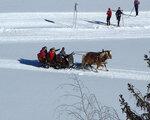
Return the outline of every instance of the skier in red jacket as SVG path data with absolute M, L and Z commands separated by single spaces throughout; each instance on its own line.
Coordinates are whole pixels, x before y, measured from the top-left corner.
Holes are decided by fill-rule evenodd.
M 112 14 L 112 12 L 110 8 L 108 8 L 106 15 L 107 13 L 107 21 L 106 19 L 107 22 L 108 27 L 110 25 L 110 21 Z

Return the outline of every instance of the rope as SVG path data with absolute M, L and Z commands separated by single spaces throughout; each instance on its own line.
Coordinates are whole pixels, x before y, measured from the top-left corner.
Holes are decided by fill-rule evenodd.
M 86 51 L 74 51 L 74 54 L 79 55 L 83 55 L 87 53 Z
M 85 54 L 78 53 L 74 53 L 77 55 L 83 55 Z
M 129 15 L 131 15 L 134 9 L 134 7 L 133 7 Z
M 124 17 L 123 19 L 124 15 L 123 17 L 124 14 L 122 14 L 122 23 L 124 27 Z

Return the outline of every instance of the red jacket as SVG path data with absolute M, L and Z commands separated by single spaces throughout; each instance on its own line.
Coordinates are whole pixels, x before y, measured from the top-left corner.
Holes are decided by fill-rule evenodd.
M 46 60 L 46 54 L 45 50 L 42 49 L 37 55 L 39 61 L 42 62 Z
M 53 60 L 55 56 L 55 52 L 54 51 L 50 51 L 49 54 L 50 61 L 52 61 Z
M 110 10 L 108 10 L 107 13 L 106 13 L 108 17 L 111 17 L 112 15 L 112 11 Z
M 38 57 L 42 59 L 45 59 L 46 57 L 46 55 L 45 50 L 40 50 L 40 53 L 38 53 Z

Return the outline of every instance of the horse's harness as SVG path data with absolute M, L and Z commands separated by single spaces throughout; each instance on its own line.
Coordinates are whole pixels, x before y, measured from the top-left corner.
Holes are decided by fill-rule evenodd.
M 107 52 L 105 51 L 101 51 L 103 52 L 98 52 L 96 55 L 96 62 L 98 62 L 100 57 L 102 58 L 104 55 L 103 54 Z M 101 55 L 102 55 L 102 56 L 101 57 Z

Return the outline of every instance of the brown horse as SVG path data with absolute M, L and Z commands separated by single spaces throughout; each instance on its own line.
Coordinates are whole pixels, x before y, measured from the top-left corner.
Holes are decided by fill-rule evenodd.
M 97 65 L 96 72 L 101 65 L 101 67 L 105 67 L 105 68 L 108 72 L 108 70 L 106 66 L 106 60 L 108 59 L 112 59 L 111 51 L 109 50 L 103 50 L 100 52 L 91 52 L 85 53 L 87 54 L 83 56 L 82 59 L 82 65 L 84 69 L 87 65 L 91 67 L 92 69 L 92 65 Z

